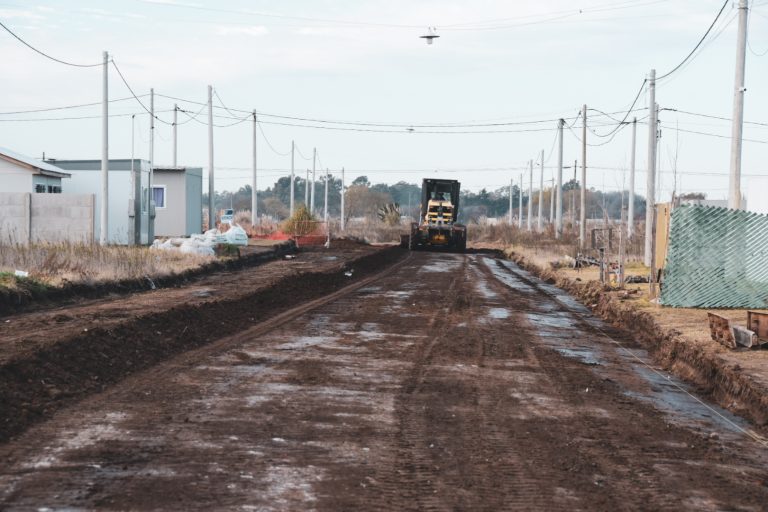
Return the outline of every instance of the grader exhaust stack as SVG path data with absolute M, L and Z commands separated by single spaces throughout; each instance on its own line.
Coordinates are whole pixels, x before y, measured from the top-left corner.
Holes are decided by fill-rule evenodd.
M 453 250 L 463 252 L 466 248 L 466 227 L 458 222 L 460 195 L 460 183 L 455 180 L 423 179 L 419 221 L 411 224 L 410 232 L 407 238 L 407 245 L 410 250 L 426 249 L 427 248 L 434 249 Z M 405 235 L 402 240 L 405 244 Z

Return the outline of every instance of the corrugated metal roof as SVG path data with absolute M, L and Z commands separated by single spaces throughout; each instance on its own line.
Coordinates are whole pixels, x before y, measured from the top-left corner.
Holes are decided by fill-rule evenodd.
M 685 205 L 672 211 L 669 246 L 660 302 L 664 305 L 679 307 L 724 308 L 748 308 L 763 309 L 768 307 L 768 216 L 740 210 L 705 206 Z
M 45 172 L 49 173 L 53 173 L 57 176 L 64 177 L 70 177 L 71 175 L 60 168 L 42 161 L 21 154 L 5 148 L 0 147 L 0 154 L 9 158 L 23 163 Z

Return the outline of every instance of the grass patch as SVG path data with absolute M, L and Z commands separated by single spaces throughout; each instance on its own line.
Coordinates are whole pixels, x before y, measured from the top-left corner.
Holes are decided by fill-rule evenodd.
M 43 243 L 24 245 L 0 245 L 0 286 L 12 289 L 44 287 L 41 291 L 48 287 L 60 287 L 70 283 L 77 284 L 93 284 L 149 277 L 163 277 L 181 273 L 187 270 L 199 267 L 213 260 L 210 256 L 186 254 L 175 251 L 163 251 L 151 250 L 147 247 L 117 246 L 104 246 L 93 244 L 60 243 L 48 244 Z M 29 278 L 20 278 L 13 275 L 16 269 L 27 271 Z

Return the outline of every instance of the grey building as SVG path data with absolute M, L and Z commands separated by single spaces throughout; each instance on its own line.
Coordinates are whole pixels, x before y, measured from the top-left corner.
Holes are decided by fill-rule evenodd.
M 66 173 L 60 168 L 43 161 L 28 157 L 5 148 L 0 148 L 0 192 L 9 193 L 61 193 L 63 189 L 62 178 L 70 178 L 70 174 Z M 71 192 L 68 188 L 67 192 Z
M 188 236 L 194 233 L 200 233 L 202 229 L 202 168 L 180 167 L 155 167 L 153 171 L 153 198 L 156 210 L 155 225 L 155 236 Z

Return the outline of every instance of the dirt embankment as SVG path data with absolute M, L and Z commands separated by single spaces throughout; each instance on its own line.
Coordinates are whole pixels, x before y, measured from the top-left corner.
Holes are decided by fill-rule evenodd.
M 215 272 L 241 269 L 261 264 L 295 251 L 295 245 L 291 240 L 277 245 L 270 249 L 246 252 L 239 257 L 217 260 L 199 267 L 174 274 L 159 276 L 148 276 L 138 279 L 126 279 L 117 281 L 90 283 L 69 283 L 60 287 L 49 286 L 30 280 L 28 285 L 18 286 L 12 288 L 0 287 L 0 317 L 41 307 L 48 307 L 66 303 L 76 300 L 97 298 L 112 294 L 126 294 L 134 292 L 182 285 L 198 277 Z
M 630 332 L 635 339 L 646 347 L 657 362 L 680 377 L 698 387 L 701 392 L 710 396 L 722 406 L 762 427 L 768 426 L 768 389 L 744 372 L 739 365 L 730 364 L 718 356 L 719 347 L 694 342 L 675 330 L 662 327 L 649 313 L 640 310 L 621 298 L 614 292 L 605 291 L 598 282 L 580 282 L 563 276 L 553 270 L 544 268 L 532 263 L 519 253 L 511 253 L 510 258 L 523 268 L 570 293 L 611 324 Z
M 243 294 L 241 290 L 219 299 L 205 302 L 184 303 L 131 318 L 116 324 L 88 329 L 60 340 L 42 345 L 32 351 L 21 351 L 18 356 L 4 361 L 0 368 L 0 443 L 5 442 L 35 423 L 51 416 L 56 410 L 101 390 L 133 373 L 149 367 L 176 354 L 201 346 L 244 329 L 300 304 L 328 294 L 364 277 L 380 271 L 401 258 L 406 253 L 397 247 L 378 250 L 372 249 L 322 272 L 298 272 Z M 351 276 L 346 275 L 342 267 L 355 269 Z

